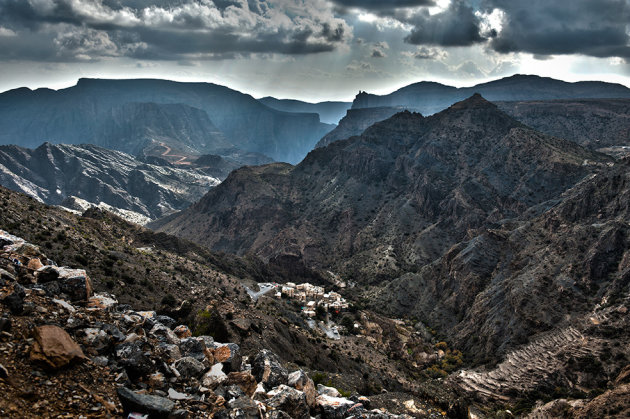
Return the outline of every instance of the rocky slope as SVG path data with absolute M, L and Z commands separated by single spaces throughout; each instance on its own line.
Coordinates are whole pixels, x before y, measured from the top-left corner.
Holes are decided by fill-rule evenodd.
M 0 146 L 0 184 L 11 189 L 28 194 L 43 202 L 54 205 L 62 205 L 81 210 L 81 200 L 93 204 L 104 204 L 119 210 L 128 211 L 130 217 L 137 217 L 145 222 L 185 208 L 198 199 L 212 187 L 219 183 L 218 179 L 198 170 L 179 168 L 167 164 L 157 165 L 143 162 L 127 154 L 91 145 L 55 145 L 46 143 L 33 150 L 16 146 Z
M 599 149 L 614 146 L 630 146 L 630 100 L 626 99 L 590 99 L 588 100 L 561 100 L 517 102 L 501 102 L 496 104 L 501 109 L 523 123 L 541 132 L 570 140 L 591 149 Z
M 349 138 L 353 136 L 359 135 L 366 129 L 377 122 L 379 122 L 389 118 L 404 109 L 400 107 L 377 107 L 371 108 L 348 109 L 346 114 L 336 127 L 322 138 L 316 145 L 316 147 L 323 147 L 335 141 Z
M 464 371 L 454 380 L 483 397 L 506 399 L 518 395 L 542 393 L 562 395 L 553 389 L 560 388 L 569 393 L 600 392 L 609 387 L 630 358 L 627 310 L 630 304 L 627 205 L 630 188 L 630 167 L 626 161 L 605 170 L 580 183 L 565 193 L 560 203 L 533 219 L 506 225 L 498 229 L 490 229 L 475 237 L 454 246 L 442 257 L 415 274 L 408 274 L 368 294 L 377 307 L 390 314 L 413 315 L 446 334 L 449 340 L 481 363 L 500 360 L 498 365 L 472 371 Z
M 329 124 L 338 124 L 346 112 L 351 106 L 352 102 L 328 101 L 326 102 L 312 103 L 289 99 L 277 99 L 273 97 L 265 97 L 257 100 L 271 108 L 285 112 L 300 113 L 316 113 L 319 115 L 321 122 Z
M 475 93 L 479 93 L 491 101 L 516 101 L 588 98 L 630 98 L 630 89 L 622 85 L 602 82 L 584 82 L 570 83 L 549 78 L 527 75 L 516 75 L 466 88 L 457 88 L 433 82 L 420 82 L 402 88 L 388 95 L 379 96 L 361 92 L 353 102 L 352 109 L 372 107 L 383 107 L 400 106 L 428 115 L 439 111 Z
M 91 143 L 133 153 L 146 149 L 149 139 L 157 146 L 162 142 L 181 152 L 222 154 L 219 150 L 226 147 L 268 155 L 274 159 L 295 162 L 299 161 L 331 127 L 320 122 L 317 114 L 296 114 L 278 111 L 267 107 L 250 96 L 221 86 L 203 83 L 180 83 L 162 80 L 115 80 L 81 79 L 76 86 L 56 91 L 48 89 L 31 90 L 22 88 L 0 94 L 0 144 L 16 144 L 28 147 L 35 147 L 46 141 L 76 144 Z
M 229 337 L 217 332 L 213 324 L 198 325 L 194 334 L 176 312 L 171 316 L 150 311 L 138 311 L 125 304 L 119 304 L 114 295 L 92 292 L 92 281 L 85 270 L 59 267 L 44 255 L 38 247 L 0 229 L 2 245 L 0 252 L 0 340 L 0 387 L 4 396 L 0 401 L 0 412 L 4 417 L 51 416 L 60 415 L 106 417 L 123 414 L 132 417 L 147 415 L 151 418 L 187 417 L 242 418 L 308 418 L 314 415 L 323 418 L 335 418 L 356 415 L 366 418 L 412 418 L 405 414 L 399 416 L 380 409 L 371 410 L 371 399 L 360 395 L 344 396 L 335 388 L 318 384 L 301 368 L 290 373 L 276 354 L 264 348 L 248 357 L 235 342 L 220 343 L 214 339 Z M 422 412 L 424 417 L 441 417 L 441 412 L 431 409 L 418 409 L 413 398 L 409 398 L 414 413 Z
M 256 281 L 315 281 L 312 273 L 288 270 L 286 265 L 262 264 L 258 261 L 213 253 L 195 244 L 130 224 L 111 214 L 92 209 L 80 216 L 44 204 L 0 187 L 0 205 L 3 209 L 0 228 L 40 245 L 11 245 L 6 255 L 4 244 L 23 242 L 2 233 L 0 300 L 0 362 L 8 372 L 0 368 L 0 389 L 12 397 L 0 398 L 0 411 L 7 417 L 39 416 L 76 415 L 92 412 L 96 416 L 122 409 L 115 391 L 121 386 L 172 400 L 192 418 L 222 409 L 217 396 L 225 397 L 224 407 L 235 408 L 227 402 L 240 395 L 225 392 L 227 385 L 204 387 L 200 375 L 191 380 L 172 371 L 171 364 L 192 349 L 179 339 L 164 348 L 164 338 L 172 339 L 176 326 L 183 323 L 196 336 L 212 336 L 215 342 L 231 343 L 220 347 L 238 348 L 239 354 L 250 359 L 242 364 L 245 371 L 262 349 L 277 353 L 283 368 L 305 371 L 315 382 L 340 389 L 346 397 L 352 393 L 369 396 L 371 408 L 385 408 L 396 414 L 411 414 L 415 417 L 439 417 L 448 410 L 455 417 L 465 410 L 466 401 L 440 382 L 429 379 L 422 372 L 429 364 L 437 361 L 436 340 L 417 331 L 407 322 L 394 321 L 362 309 L 346 313 L 361 327 L 353 334 L 345 335 L 339 340 L 329 340 L 322 332 L 308 328 L 294 304 L 264 295 L 255 302 L 247 296 L 243 284 L 254 287 Z M 60 326 L 79 346 L 87 359 L 63 369 L 50 371 L 30 359 L 32 329 L 46 324 Z M 119 303 L 103 310 L 87 306 L 76 298 L 87 292 L 87 280 L 93 292 L 110 294 Z M 122 344 L 118 331 L 131 340 Z M 180 401 L 178 393 L 186 393 L 190 399 Z M 202 361 L 204 375 L 211 364 Z M 52 262 L 77 269 L 53 267 Z M 189 365 L 186 360 L 178 362 L 176 367 Z M 216 344 L 208 347 L 213 356 Z M 392 393 L 380 395 L 382 389 Z M 54 278 L 56 271 L 65 272 Z
M 183 212 L 153 225 L 163 231 L 189 238 L 217 250 L 240 254 L 253 253 L 266 260 L 291 255 L 309 266 L 330 269 L 365 283 L 395 276 L 400 273 L 415 270 L 438 257 L 477 228 L 490 225 L 500 225 L 505 219 L 515 217 L 540 204 L 539 212 L 552 204 L 543 204 L 552 199 L 607 161 L 605 156 L 591 153 L 570 142 L 546 136 L 523 126 L 477 95 L 431 117 L 404 112 L 371 127 L 360 136 L 315 149 L 296 167 L 280 164 L 237 170 L 196 204 Z

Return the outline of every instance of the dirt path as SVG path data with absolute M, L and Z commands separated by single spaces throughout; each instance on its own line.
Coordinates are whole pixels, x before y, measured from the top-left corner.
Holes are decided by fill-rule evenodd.
M 166 149 L 165 150 L 161 155 L 164 157 L 180 158 L 174 162 L 173 163 L 173 164 L 178 165 L 189 165 L 192 163 L 187 161 L 185 161 L 189 158 L 187 156 L 177 155 L 170 154 L 172 150 L 169 146 L 162 142 L 158 144 Z

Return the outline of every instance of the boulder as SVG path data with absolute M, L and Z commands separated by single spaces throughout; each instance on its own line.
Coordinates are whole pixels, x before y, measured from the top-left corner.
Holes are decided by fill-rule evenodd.
M 201 362 L 196 359 L 192 357 L 183 357 L 178 360 L 174 362 L 172 366 L 180 373 L 181 377 L 187 380 L 193 378 L 198 378 L 204 372 L 206 368 Z
M 23 313 L 24 309 L 24 298 L 26 294 L 24 289 L 21 285 L 17 283 L 13 283 L 8 294 L 3 297 L 0 301 L 10 310 L 12 314 L 19 315 Z
M 154 367 L 153 363 L 143 348 L 144 344 L 142 341 L 138 340 L 137 341 L 122 343 L 117 346 L 115 351 L 120 365 L 124 367 L 128 375 L 133 379 L 150 374 L 154 371 Z
M 55 296 L 66 295 L 72 301 L 86 301 L 92 296 L 92 286 L 91 281 L 85 270 L 81 269 L 72 269 L 64 267 L 45 266 L 36 271 L 36 277 L 38 282 L 42 284 L 42 288 L 51 296 Z
M 88 301 L 88 308 L 96 310 L 104 310 L 111 309 L 119 303 L 115 298 L 115 297 L 109 294 L 103 293 L 98 293 L 90 297 Z
M 203 340 L 191 337 L 182 339 L 179 343 L 179 347 L 180 351 L 183 356 L 189 356 L 194 358 L 201 362 L 203 362 L 206 358 L 205 350 L 206 348 Z
M 30 259 L 27 265 L 27 268 L 31 270 L 35 271 L 43 267 L 44 266 L 39 258 L 33 258 L 31 259 Z
M 174 402 L 166 398 L 152 395 L 142 394 L 136 393 L 125 387 L 120 387 L 117 391 L 119 399 L 123 408 L 125 415 L 134 412 L 148 414 L 151 419 L 168 419 L 175 406 Z
M 337 389 L 333 387 L 323 386 L 325 385 L 319 384 L 317 386 L 317 390 L 318 394 L 337 398 L 341 397 L 341 395 Z
M 16 279 L 14 275 L 6 270 L 0 268 L 0 280 L 14 282 Z
M 226 385 L 237 385 L 250 397 L 252 397 L 257 387 L 257 383 L 253 375 L 248 371 L 243 371 L 241 372 L 230 372 L 227 376 Z
M 271 389 L 282 384 L 286 384 L 288 379 L 288 371 L 281 365 L 279 360 L 275 354 L 269 350 L 263 349 L 257 354 L 252 363 L 252 375 L 256 378 L 257 382 L 263 383 L 266 389 Z
M 35 340 L 31 348 L 30 357 L 32 361 L 40 363 L 51 369 L 58 369 L 86 359 L 85 355 L 77 343 L 62 329 L 56 326 L 50 325 L 36 327 L 33 332 L 33 336 Z
M 203 376 L 202 382 L 202 386 L 214 389 L 219 385 L 225 382 L 229 378 L 223 371 L 223 365 L 220 363 L 216 363 L 218 364 L 213 365 L 209 371 Z
M 259 419 L 261 416 L 257 403 L 246 396 L 242 396 L 237 399 L 231 400 L 228 404 L 229 409 L 224 410 L 217 412 L 213 417 L 217 419 Z
M 174 333 L 171 329 L 159 323 L 155 323 L 155 325 L 149 330 L 149 335 L 163 342 L 174 344 L 179 344 L 180 340 Z
M 97 353 L 101 354 L 109 351 L 113 345 L 112 338 L 103 330 L 95 328 L 87 328 L 82 330 L 83 337 L 82 340 L 83 344 L 94 349 Z
M 220 362 L 224 364 L 224 370 L 227 372 L 235 371 L 239 371 L 241 366 L 242 361 L 242 357 L 240 354 L 240 349 L 238 345 L 234 343 L 220 344 L 214 343 L 215 348 L 213 354 L 215 362 Z
M 156 353 L 160 359 L 168 363 L 172 363 L 182 357 L 181 352 L 178 345 L 171 344 L 162 342 L 159 342 L 156 349 Z
M 350 400 L 343 398 L 327 396 L 328 395 L 319 395 L 316 401 L 317 407 L 323 418 L 330 419 L 342 419 L 348 416 L 347 413 L 354 405 L 361 406 L 360 404 L 356 404 Z
M 177 321 L 171 317 L 166 315 L 157 315 L 155 319 L 158 323 L 160 323 L 169 328 L 172 329 L 177 325 Z
M 288 375 L 288 385 L 298 390 L 303 392 L 305 394 L 308 405 L 312 407 L 315 406 L 316 400 L 318 394 L 313 381 L 303 370 L 299 370 L 292 373 Z
M 189 328 L 185 325 L 180 325 L 176 327 L 175 326 L 174 333 L 181 339 L 188 338 L 192 336 L 192 333 Z
M 302 392 L 286 385 L 281 385 L 266 394 L 271 397 L 264 403 L 269 407 L 275 410 L 281 410 L 286 413 L 291 417 L 295 419 L 310 419 L 309 408 L 307 403 L 305 394 Z
M 293 419 L 288 414 L 280 410 L 273 410 L 273 411 L 266 413 L 264 417 L 266 419 Z

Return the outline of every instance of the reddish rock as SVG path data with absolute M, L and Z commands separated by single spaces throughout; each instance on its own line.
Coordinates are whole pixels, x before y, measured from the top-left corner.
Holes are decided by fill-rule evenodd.
M 237 385 L 250 397 L 252 397 L 257 387 L 257 383 L 255 379 L 251 373 L 247 371 L 240 372 L 230 372 L 227 377 L 226 385 Z
M 180 339 L 184 339 L 192 336 L 192 334 L 189 328 L 185 325 L 179 325 L 173 330 L 174 332 Z
M 30 357 L 31 361 L 42 363 L 52 369 L 56 369 L 61 368 L 76 362 L 85 360 L 86 358 L 78 344 L 62 329 L 56 326 L 49 325 L 36 327 L 33 333 L 35 341 L 31 349 Z

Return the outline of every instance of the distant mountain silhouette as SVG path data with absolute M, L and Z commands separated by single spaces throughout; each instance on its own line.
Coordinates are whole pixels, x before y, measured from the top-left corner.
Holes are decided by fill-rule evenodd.
M 80 79 L 76 86 L 61 90 L 39 89 L 32 91 L 25 87 L 0 94 L 0 144 L 14 144 L 35 148 L 45 141 L 57 143 L 91 143 L 137 154 L 161 143 L 168 145 L 175 151 L 188 154 L 217 154 L 217 150 L 234 149 L 264 154 L 281 161 L 298 162 L 332 126 L 320 123 L 317 114 L 297 114 L 278 111 L 264 105 L 250 96 L 225 87 L 206 83 L 182 83 L 170 81 L 145 79 L 129 80 Z
M 258 100 L 262 103 L 269 107 L 280 111 L 302 113 L 315 113 L 319 114 L 321 122 L 331 124 L 338 124 L 352 104 L 352 102 L 329 101 L 316 103 L 312 103 L 289 99 L 277 99 L 273 97 L 265 97 Z
M 352 108 L 385 107 L 400 106 L 429 115 L 439 111 L 475 93 L 479 93 L 489 101 L 514 101 L 589 98 L 630 98 L 630 89 L 622 85 L 596 81 L 571 83 L 549 78 L 530 75 L 516 75 L 465 88 L 458 88 L 434 82 L 421 82 L 409 85 L 387 95 L 380 96 L 361 92 L 354 100 Z

